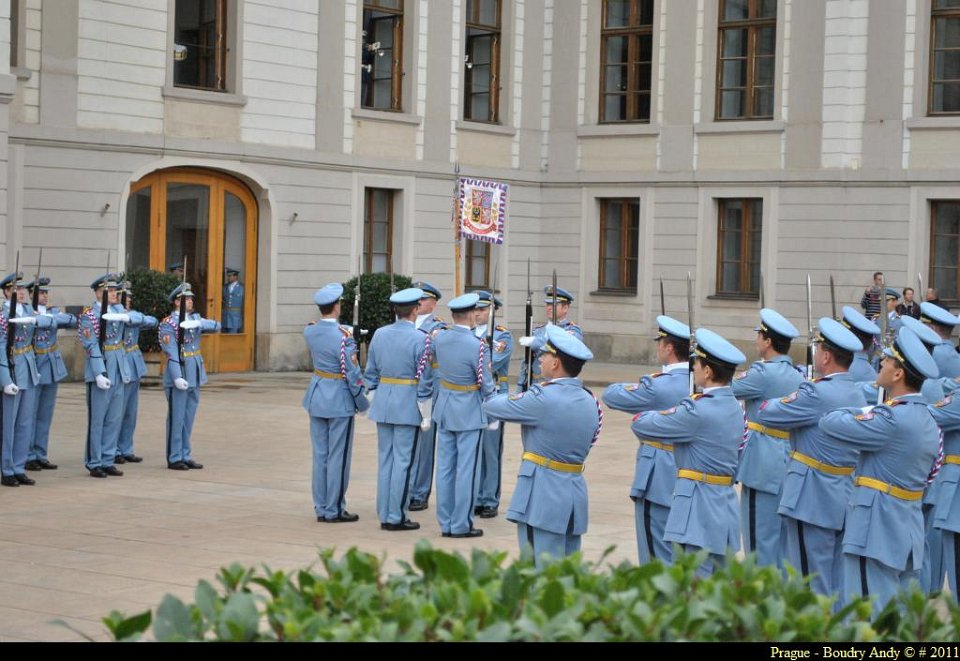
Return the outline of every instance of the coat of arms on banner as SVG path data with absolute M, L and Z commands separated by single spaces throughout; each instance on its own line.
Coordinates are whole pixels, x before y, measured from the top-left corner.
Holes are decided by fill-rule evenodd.
M 461 178 L 459 187 L 460 207 L 460 230 L 462 237 L 502 245 L 504 236 L 504 229 L 507 207 L 508 185 L 493 181 L 465 178 Z

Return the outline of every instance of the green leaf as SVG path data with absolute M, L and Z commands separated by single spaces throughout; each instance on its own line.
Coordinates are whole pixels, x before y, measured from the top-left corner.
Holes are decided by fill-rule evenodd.
M 540 604 L 548 617 L 554 617 L 564 609 L 564 599 L 565 591 L 563 586 L 559 581 L 551 580 L 546 586 L 540 600 Z
M 217 633 L 220 640 L 238 642 L 252 641 L 257 637 L 260 615 L 256 607 L 256 603 L 253 595 L 249 593 L 239 592 L 230 595 L 217 623 Z
M 118 611 L 112 611 L 108 617 L 103 618 L 104 623 L 110 631 L 116 641 L 120 641 L 136 639 L 149 628 L 152 620 L 152 614 L 150 610 L 144 612 L 130 617 L 125 617 Z
M 173 642 L 193 640 L 198 638 L 189 609 L 180 599 L 168 594 L 163 599 L 157 609 L 153 629 L 156 639 L 161 642 Z
M 201 613 L 207 620 L 211 620 L 215 618 L 220 599 L 212 585 L 207 580 L 201 580 L 198 584 L 195 593 L 196 604 Z

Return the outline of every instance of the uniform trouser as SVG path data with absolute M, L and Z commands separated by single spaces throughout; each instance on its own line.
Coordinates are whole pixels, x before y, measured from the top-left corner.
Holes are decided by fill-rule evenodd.
M 436 505 L 437 517 L 442 533 L 459 534 L 465 533 L 472 529 L 476 490 L 479 477 L 479 457 L 483 430 L 450 431 L 440 428 L 438 432 L 437 467 L 437 501 Z
M 22 394 L 27 391 L 21 391 L 14 395 L 2 394 L 2 404 L 0 404 L 0 466 L 3 476 L 13 476 L 15 472 L 14 464 L 15 446 L 15 431 L 16 418 L 20 408 Z
M 705 561 L 698 568 L 695 575 L 702 578 L 710 577 L 717 569 L 725 565 L 725 557 L 722 555 L 709 553 Z M 689 553 L 696 553 L 704 550 L 703 548 L 687 544 L 681 544 L 683 551 Z
M 957 601 L 960 594 L 960 555 L 960 534 L 949 530 L 941 529 L 942 537 L 942 556 L 946 571 L 949 590 L 954 601 Z
M 38 394 L 36 386 L 20 390 L 20 401 L 15 419 L 13 451 L 12 459 L 14 474 L 25 474 L 25 465 L 28 459 L 29 449 L 33 441 L 35 425 L 35 413 Z
M 417 428 L 418 439 L 416 445 L 416 451 L 413 457 L 413 467 L 410 491 L 410 501 L 428 502 L 431 493 L 433 481 L 437 427 L 434 423 L 429 431 L 423 431 Z
M 793 566 L 801 575 L 811 577 L 810 587 L 817 593 L 828 596 L 839 596 L 843 590 L 842 547 L 842 531 L 822 527 L 801 521 L 785 515 L 783 519 L 785 536 L 784 553 L 784 563 Z
M 48 460 L 48 452 L 49 436 L 58 389 L 58 382 L 37 386 L 37 396 L 35 400 L 35 418 L 33 439 L 28 452 L 28 461 Z
M 672 564 L 673 556 L 672 545 L 664 541 L 664 535 L 666 523 L 670 511 L 669 507 L 658 504 L 644 498 L 634 500 L 637 545 L 640 564 L 645 564 L 657 559 L 668 565 Z
M 124 385 L 118 378 L 109 389 L 102 390 L 93 382 L 87 382 L 88 427 L 85 456 L 85 466 L 91 470 L 99 467 L 103 468 L 113 466 L 115 462 L 116 451 L 123 411 Z
M 166 386 L 165 390 L 168 407 L 166 443 L 166 451 L 168 464 L 192 460 L 191 443 L 192 430 L 200 396 L 198 387 L 193 387 L 183 390 Z
M 763 566 L 777 566 L 781 565 L 782 531 L 782 521 L 779 512 L 780 494 L 773 494 L 757 490 L 743 485 L 741 491 L 741 525 L 743 533 L 743 547 L 745 553 L 755 552 L 757 564 Z
M 502 458 L 504 430 L 504 423 L 500 422 L 497 430 L 484 430 L 482 438 L 481 461 L 479 483 L 477 495 L 477 505 L 489 507 L 496 509 L 499 507 L 501 494 Z
M 872 558 L 845 553 L 843 560 L 843 571 L 844 591 L 847 597 L 847 603 L 854 598 L 861 596 L 870 598 L 873 603 L 873 612 L 875 616 L 901 589 L 908 589 L 911 582 L 916 582 L 919 586 L 920 570 L 912 568 L 912 559 L 908 560 L 907 568 L 903 570 L 892 568 Z
M 407 507 L 409 500 L 409 491 L 412 478 L 412 459 L 416 450 L 419 426 L 411 425 L 397 425 L 386 423 L 377 423 L 378 441 L 378 453 L 377 512 L 380 523 L 398 524 L 407 520 Z
M 518 522 L 518 538 L 521 554 L 532 552 L 536 566 L 540 567 L 546 562 L 554 558 L 561 558 L 573 554 L 581 549 L 581 535 L 575 535 L 571 533 L 561 534 L 547 531 L 541 528 L 531 526 L 525 523 Z M 569 529 L 572 528 L 572 518 Z
M 315 513 L 319 516 L 330 519 L 336 518 L 345 511 L 345 495 L 349 480 L 354 429 L 354 415 L 332 418 L 310 417 L 310 425 L 312 452 L 312 493 Z
M 123 412 L 122 420 L 117 447 L 117 456 L 126 456 L 134 454 L 134 438 L 137 422 L 140 385 L 140 379 L 134 379 L 125 385 Z
M 946 571 L 943 555 L 943 548 L 942 529 L 933 527 L 933 514 L 934 506 L 925 504 L 923 508 L 925 535 L 924 562 L 921 571 L 921 585 L 928 594 L 932 594 L 943 589 L 944 576 Z

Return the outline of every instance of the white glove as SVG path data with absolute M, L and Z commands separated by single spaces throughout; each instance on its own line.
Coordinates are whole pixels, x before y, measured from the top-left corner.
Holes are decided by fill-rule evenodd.
M 426 431 L 430 431 L 432 424 L 431 416 L 432 410 L 432 400 L 418 401 L 417 405 L 422 417 L 422 421 L 420 425 L 421 430 Z
M 97 387 L 102 390 L 108 390 L 111 386 L 111 381 L 104 375 L 100 374 L 95 377 Z
M 122 381 L 125 384 L 129 384 L 131 381 L 132 380 L 128 377 L 124 377 L 123 376 Z
M 488 424 L 487 429 L 487 430 L 492 431 L 496 431 L 499 429 L 500 421 L 493 421 Z
M 374 401 L 374 396 L 376 391 L 367 391 L 366 396 L 368 403 L 372 405 L 373 399 Z
M 533 343 L 535 338 L 531 336 L 523 336 L 519 338 L 518 342 L 521 346 L 525 347 L 529 347 Z
M 19 387 L 15 384 L 11 383 L 3 388 L 4 393 L 11 396 L 15 396 L 19 391 Z
M 26 317 L 19 317 L 13 318 L 8 320 L 8 323 L 14 324 L 29 325 L 33 325 L 37 324 L 37 319 L 31 315 Z
M 174 379 L 174 384 L 177 389 L 183 391 L 187 390 L 189 386 L 188 380 L 181 378 Z
M 119 322 L 128 323 L 130 320 L 130 316 L 125 313 L 106 313 L 101 316 L 101 318 L 107 321 Z
M 192 329 L 201 327 L 202 322 L 198 320 L 185 320 L 178 325 L 184 329 Z

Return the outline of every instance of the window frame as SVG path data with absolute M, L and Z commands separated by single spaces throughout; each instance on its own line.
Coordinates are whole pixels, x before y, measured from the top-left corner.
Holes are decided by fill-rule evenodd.
M 715 298 L 759 300 L 760 291 L 750 291 L 751 273 L 750 249 L 754 232 L 753 223 L 755 215 L 759 213 L 759 224 L 761 253 L 755 263 L 759 280 L 759 274 L 762 268 L 763 214 L 764 199 L 760 197 L 725 197 L 717 199 L 717 228 Z M 744 219 L 740 242 L 741 254 L 738 277 L 741 289 L 737 291 L 722 290 L 723 282 L 723 247 L 724 223 L 727 205 L 731 202 L 742 203 Z M 747 289 L 743 289 L 745 282 Z
M 491 266 L 492 244 L 486 242 L 470 239 L 466 239 L 464 253 L 465 291 L 482 290 L 490 291 L 490 276 Z M 479 243 L 486 248 L 483 257 L 483 282 L 475 282 L 472 278 L 472 261 L 480 256 L 475 254 L 476 248 L 480 247 Z
M 398 0 L 400 8 L 388 7 L 380 5 L 378 0 L 363 0 L 361 7 L 361 36 L 359 64 L 360 68 L 360 108 L 368 110 L 387 112 L 403 112 L 403 87 L 404 29 L 405 9 L 404 0 Z M 367 24 L 366 11 L 376 11 L 394 15 L 392 30 L 393 36 L 391 74 L 391 101 L 389 107 L 379 107 L 367 104 L 367 97 L 372 98 L 374 92 L 373 65 L 363 62 L 365 52 L 370 51 L 367 40 L 371 35 L 364 35 L 364 28 Z M 366 66 L 372 67 L 364 76 Z
M 938 286 L 936 278 L 936 272 L 938 268 L 949 268 L 936 264 L 937 222 L 937 209 L 942 204 L 955 204 L 960 206 L 960 199 L 939 198 L 930 200 L 930 227 L 929 234 L 930 238 L 929 249 L 928 287 L 937 288 L 941 301 L 954 304 L 960 302 L 960 231 L 958 231 L 958 249 L 954 269 L 957 273 L 955 280 L 957 284 L 956 290 L 947 295 L 943 288 Z M 925 295 L 925 292 L 920 294 Z
M 224 29 L 225 33 L 224 41 L 226 48 L 224 64 L 225 68 L 224 89 L 220 91 L 210 88 L 205 88 L 175 85 L 175 69 L 174 52 L 176 41 L 176 0 L 167 0 L 167 58 L 166 77 L 162 92 L 162 97 L 180 101 L 188 101 L 219 104 L 231 106 L 242 106 L 246 104 L 246 99 L 242 93 L 242 79 L 241 70 L 243 58 L 243 13 L 244 3 L 237 0 L 224 0 L 226 9 Z
M 637 293 L 640 269 L 640 215 L 641 199 L 636 197 L 605 197 L 598 199 L 600 210 L 597 291 L 603 293 Z M 616 259 L 618 263 L 619 282 L 614 286 L 606 282 L 605 269 L 605 262 L 612 258 L 607 256 L 606 232 L 609 210 L 613 203 L 621 203 L 620 232 L 620 252 Z M 631 275 L 630 262 L 637 262 L 635 282 L 630 283 Z M 635 215 L 629 212 L 635 209 Z
M 176 79 L 176 60 L 174 59 L 173 83 L 174 88 L 210 92 L 223 93 L 228 91 L 228 78 L 227 65 L 229 48 L 230 14 L 227 0 L 211 0 L 215 5 L 214 30 L 216 43 L 214 47 L 214 64 L 215 80 L 212 86 L 200 84 L 196 85 L 177 84 Z M 200 80 L 205 74 L 205 67 L 199 66 Z M 176 14 L 174 20 L 174 43 L 176 46 Z M 173 6 L 176 10 L 176 0 Z
M 936 47 L 936 23 L 939 18 L 953 18 L 960 21 L 960 7 L 940 9 L 935 8 L 937 0 L 930 0 L 930 10 L 928 64 L 927 71 L 928 75 L 927 86 L 927 115 L 937 117 L 947 117 L 960 115 L 960 106 L 955 110 L 946 111 L 934 109 L 934 89 L 938 81 L 935 77 L 935 69 L 937 48 Z M 960 79 L 949 79 L 954 83 L 960 85 Z M 960 51 L 960 47 L 953 49 L 939 49 L 942 50 L 953 50 Z M 948 82 L 945 78 L 941 83 Z
M 653 113 L 654 61 L 655 57 L 654 40 L 654 25 L 656 21 L 656 0 L 630 0 L 629 26 L 607 29 L 608 0 L 602 0 L 600 16 L 600 38 L 598 101 L 597 124 L 649 124 Z M 622 119 L 606 119 L 606 96 L 622 96 L 618 93 L 606 92 L 607 54 L 606 43 L 612 37 L 626 37 L 628 41 L 627 70 L 627 88 L 623 94 L 626 98 L 626 117 Z M 637 96 L 645 92 L 639 88 L 637 76 L 632 63 L 636 61 L 639 65 L 639 43 L 642 36 L 650 36 L 650 60 L 646 63 L 649 68 L 649 87 L 645 90 L 648 102 L 646 118 L 640 117 Z M 640 24 L 641 5 L 645 2 L 650 2 L 650 24 Z
M 772 18 L 758 16 L 761 0 L 748 0 L 748 18 L 743 20 L 727 21 L 723 19 L 725 7 L 728 0 L 718 0 L 716 59 L 714 98 L 714 122 L 749 121 L 772 121 L 777 115 L 777 63 L 780 34 L 779 26 L 780 8 L 777 2 L 777 14 Z M 724 32 L 727 30 L 747 29 L 746 78 L 744 85 L 746 92 L 745 106 L 746 114 L 734 117 L 722 117 L 722 94 L 725 89 L 742 89 L 738 87 L 723 87 L 723 65 L 725 60 L 734 60 L 742 58 L 723 58 Z M 773 25 L 774 31 L 774 49 L 772 57 L 774 61 L 774 71 L 773 82 L 769 87 L 772 94 L 772 107 L 769 115 L 755 115 L 753 111 L 756 95 L 756 74 L 754 65 L 757 58 L 757 37 L 760 29 Z
M 393 246 L 396 197 L 396 189 L 369 186 L 364 188 L 363 235 L 363 273 L 373 273 L 373 260 L 375 255 L 386 254 L 387 269 L 383 272 L 389 274 L 394 272 L 393 260 L 394 256 Z M 374 204 L 373 197 L 377 192 L 385 192 L 387 196 L 386 210 L 387 216 L 385 220 L 387 226 L 386 247 L 386 253 L 373 252 L 373 226 L 377 221 L 373 217 Z
M 496 8 L 496 23 L 492 25 L 479 22 L 481 0 L 473 0 L 473 16 L 470 15 L 471 1 L 467 0 L 464 33 L 463 121 L 491 124 L 501 124 L 500 115 L 501 79 L 500 70 L 502 62 L 503 28 L 503 9 L 502 0 L 494 0 Z M 471 67 L 467 67 L 471 53 L 471 42 L 476 38 L 492 35 L 491 52 L 489 98 L 487 118 L 481 119 L 472 116 L 472 84 Z M 483 34 L 469 35 L 469 29 L 482 30 Z

